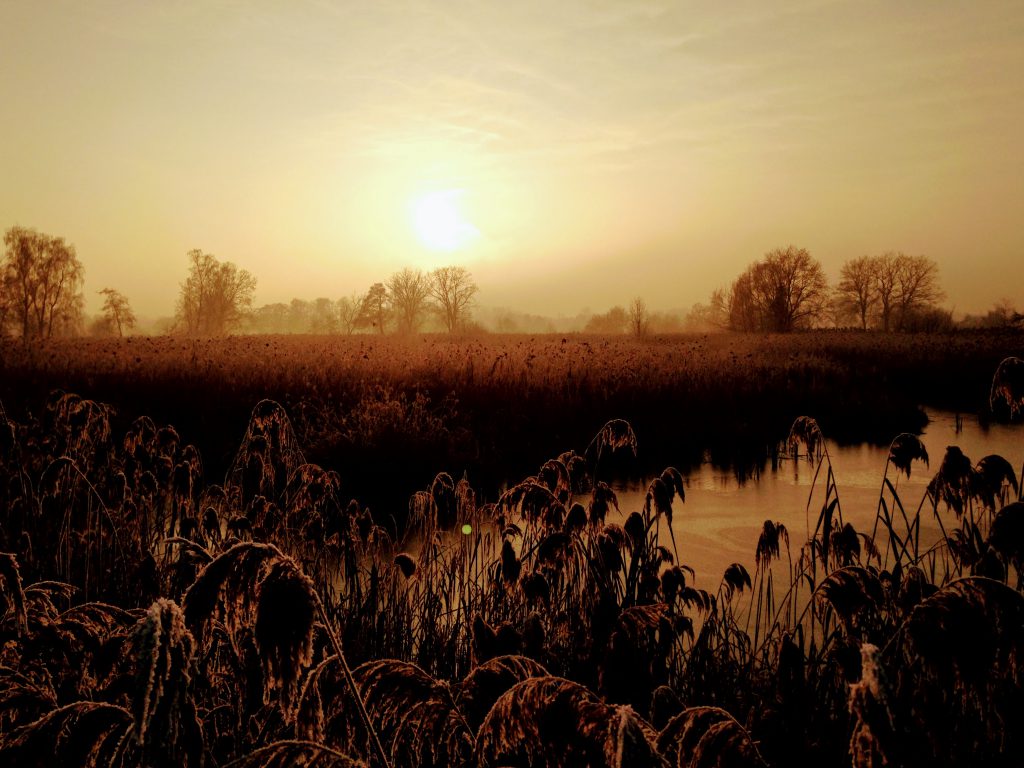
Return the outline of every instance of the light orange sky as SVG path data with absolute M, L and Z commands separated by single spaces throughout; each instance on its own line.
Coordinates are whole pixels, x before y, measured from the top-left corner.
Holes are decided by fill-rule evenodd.
M 548 314 L 600 310 L 642 294 L 653 308 L 683 307 L 702 300 L 769 249 L 791 243 L 809 248 L 834 279 L 846 258 L 893 249 L 936 258 L 951 306 L 980 312 L 1002 297 L 1024 300 L 1024 2 L 637 2 L 319 2 L 3 2 L 0 6 L 0 227 L 27 225 L 74 242 L 85 267 L 89 310 L 99 307 L 98 290 L 109 285 L 126 293 L 140 314 L 171 314 L 189 248 L 201 248 L 251 271 L 258 279 L 256 302 L 349 295 L 407 265 L 465 264 L 478 279 L 481 302 Z M 414 237 L 409 206 L 417 194 L 457 189 L 464 216 L 480 235 L 454 253 L 431 252 Z

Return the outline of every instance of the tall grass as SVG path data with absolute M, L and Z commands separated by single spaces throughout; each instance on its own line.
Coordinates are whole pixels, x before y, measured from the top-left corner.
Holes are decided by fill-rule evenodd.
M 1024 707 L 1021 477 L 998 455 L 973 461 L 952 447 L 941 460 L 923 498 L 906 504 L 889 474 L 927 471 L 929 458 L 913 435 L 896 435 L 881 482 L 872 534 L 845 522 L 840 489 L 818 421 L 796 418 L 779 456 L 815 463 L 816 479 L 807 503 L 809 538 L 801 543 L 782 525 L 766 519 L 751 562 L 730 564 L 712 590 L 699 589 L 671 523 L 687 513 L 683 473 L 670 466 L 653 479 L 640 509 L 623 509 L 607 482 L 616 461 L 644 448 L 632 423 L 618 418 L 600 425 L 582 451 L 553 454 L 491 503 L 482 502 L 467 480 L 439 472 L 411 496 L 404 526 L 344 498 L 345 476 L 310 463 L 286 408 L 268 399 L 256 404 L 221 484 L 211 481 L 199 451 L 173 429 L 139 417 L 118 437 L 108 406 L 57 392 L 39 418 L 17 422 L 3 411 L 0 491 L 0 763 L 18 765 L 276 765 L 511 766 L 1014 764 L 1024 761 L 1024 743 L 1010 719 Z
M 174 426 L 200 449 L 210 477 L 223 477 L 238 449 L 238 430 L 255 402 L 267 397 L 287 407 L 308 460 L 344 474 L 348 493 L 374 506 L 397 507 L 440 471 L 467 468 L 477 486 L 490 492 L 533 471 L 539 457 L 555 455 L 571 446 L 580 451 L 612 415 L 628 420 L 644 444 L 638 459 L 645 475 L 670 463 L 684 470 L 706 458 L 744 473 L 757 473 L 773 458 L 775 445 L 798 415 L 812 413 L 833 440 L 887 443 L 897 432 L 914 432 L 924 425 L 920 404 L 971 413 L 980 410 L 991 393 L 992 372 L 1007 354 L 1024 358 L 1024 337 L 1018 332 L 921 335 L 817 332 L 776 336 L 719 334 L 632 338 L 591 336 L 373 337 L 253 336 L 198 340 L 170 337 L 49 341 L 38 346 L 5 345 L 0 352 L 0 399 L 19 410 L 11 416 L 27 422 L 45 412 L 44 394 L 58 387 L 114 407 L 110 423 L 121 436 L 137 413 Z M 393 462 L 407 468 L 398 478 L 388 471 Z

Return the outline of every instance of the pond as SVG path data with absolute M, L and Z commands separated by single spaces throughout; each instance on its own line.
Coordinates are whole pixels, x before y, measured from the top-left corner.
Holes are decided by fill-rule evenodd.
M 705 463 L 685 476 L 686 500 L 674 503 L 673 529 L 681 562 L 696 570 L 695 586 L 714 592 L 726 568 L 735 561 L 744 565 L 753 577 L 755 548 L 765 519 L 783 523 L 789 531 L 793 556 L 814 530 L 825 492 L 825 467 L 815 482 L 815 464 L 803 459 L 784 459 L 776 470 L 768 469 L 742 483 L 732 470 Z M 1024 425 L 981 425 L 975 417 L 959 417 L 952 412 L 926 411 L 930 420 L 921 437 L 929 455 L 930 466 L 915 461 L 909 479 L 890 467 L 889 473 L 909 516 L 924 499 L 927 485 L 941 464 L 947 446 L 957 446 L 975 463 L 986 455 L 997 454 L 1009 461 L 1019 478 L 1024 460 Z M 852 523 L 858 532 L 870 533 L 874 524 L 889 448 L 864 444 L 841 446 L 825 440 L 836 480 L 844 522 Z M 621 523 L 628 513 L 642 508 L 650 477 L 640 481 L 610 483 L 618 496 L 621 518 L 608 520 Z M 935 541 L 939 535 L 929 502 L 925 500 L 921 541 Z

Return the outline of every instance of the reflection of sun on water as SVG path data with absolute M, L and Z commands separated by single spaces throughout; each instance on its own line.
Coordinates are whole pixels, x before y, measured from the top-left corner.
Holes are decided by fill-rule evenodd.
M 460 205 L 465 190 L 457 189 L 449 189 L 429 192 L 414 199 L 411 204 L 412 226 L 419 241 L 429 250 L 451 252 L 466 246 L 480 234 L 478 229 L 465 218 Z

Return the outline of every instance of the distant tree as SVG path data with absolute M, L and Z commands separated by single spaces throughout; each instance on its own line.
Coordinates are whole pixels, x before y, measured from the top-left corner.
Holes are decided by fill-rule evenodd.
M 835 290 L 836 305 L 840 318 L 855 317 L 862 329 L 867 329 L 872 310 L 879 298 L 876 286 L 876 275 L 875 258 L 868 256 L 862 256 L 846 262 L 841 269 L 840 280 Z
M 427 311 L 431 294 L 431 286 L 428 277 L 419 270 L 405 268 L 389 277 L 386 286 L 390 295 L 391 304 L 397 323 L 399 333 L 408 334 L 417 332 Z
M 111 330 L 116 330 L 118 336 L 123 337 L 125 329 L 133 329 L 136 325 L 137 319 L 131 308 L 127 298 L 117 290 L 110 288 L 106 288 L 98 292 L 105 297 L 103 306 L 102 315 L 109 323 Z
M 648 332 L 660 334 L 670 334 L 683 332 L 687 329 L 686 322 L 687 317 L 678 311 L 669 310 L 665 311 L 657 311 L 649 313 L 648 328 Z
M 685 329 L 691 331 L 717 331 L 729 327 L 728 300 L 726 293 L 723 289 L 717 289 L 712 292 L 708 304 L 695 303 L 687 314 L 683 322 Z
M 347 335 L 351 335 L 358 326 L 357 322 L 361 305 L 362 298 L 358 293 L 351 296 L 341 298 L 335 303 L 338 321 L 338 325 L 341 332 Z
M 709 301 L 708 312 L 708 318 L 712 325 L 720 329 L 725 329 L 728 325 L 728 309 L 727 296 L 724 289 L 719 288 L 713 291 Z
M 873 322 L 884 331 L 906 330 L 912 316 L 918 316 L 913 324 L 918 325 L 921 317 L 936 309 L 936 304 L 943 296 L 938 279 L 938 265 L 926 256 L 911 256 L 898 252 L 888 252 L 877 256 L 864 256 L 848 261 L 842 268 L 840 282 L 836 287 L 835 296 L 838 311 L 841 317 L 854 317 L 863 329 Z M 933 319 L 939 317 L 932 312 Z
M 224 334 L 236 327 L 251 307 L 256 280 L 249 272 L 230 262 L 220 262 L 213 255 L 204 253 L 198 248 L 187 253 L 190 264 L 189 275 L 181 287 L 177 309 L 177 318 L 181 327 L 189 335 L 215 336 Z
M 626 332 L 629 321 L 625 308 L 619 306 L 614 306 L 605 313 L 592 315 L 582 330 L 586 333 L 605 334 L 620 334 Z
M 520 329 L 519 321 L 510 313 L 506 313 L 498 316 L 496 323 L 496 329 L 498 333 L 509 334 L 518 333 Z
M 926 315 L 936 308 L 936 303 L 945 297 L 938 280 L 938 266 L 933 260 L 923 255 L 915 256 L 897 254 L 896 285 L 895 299 L 898 330 L 905 330 L 912 315 Z
M 642 338 L 646 336 L 649 330 L 650 316 L 644 299 L 640 297 L 634 297 L 631 302 L 628 309 L 628 323 L 631 333 L 638 338 Z
M 467 319 L 474 297 L 478 289 L 469 272 L 464 267 L 450 266 L 436 269 L 429 274 L 429 283 L 430 295 L 436 300 L 438 308 L 445 326 L 450 333 L 457 331 Z
M 1016 310 L 1016 306 L 1013 300 L 1006 296 L 995 303 L 993 307 L 985 317 L 985 324 L 990 327 L 1017 327 L 1021 326 L 1024 319 L 1024 315 Z
M 827 304 L 828 287 L 821 264 L 813 259 L 806 249 L 790 247 L 783 249 L 777 249 L 767 253 L 763 259 L 751 265 L 734 283 L 729 299 L 730 324 L 735 330 L 785 332 L 814 326 L 824 316 Z
M 117 332 L 110 318 L 102 314 L 92 316 L 92 318 L 87 325 L 87 332 L 90 336 L 99 337 L 108 337 L 113 335 Z
M 908 332 L 925 333 L 934 333 L 947 332 L 955 329 L 956 325 L 952 317 L 952 311 L 934 305 L 930 305 L 912 310 L 901 316 L 900 330 Z
M 1024 314 L 1017 311 L 1013 300 L 1008 298 L 1002 298 L 984 315 L 966 315 L 959 325 L 964 328 L 1024 328 Z
M 288 331 L 288 320 L 290 308 L 288 304 L 279 302 L 260 306 L 248 314 L 249 327 L 256 333 L 284 333 Z
M 879 256 L 873 257 L 872 266 L 875 282 L 875 291 L 878 303 L 878 312 L 881 329 L 887 332 L 893 329 L 893 317 L 898 301 L 897 297 L 899 262 L 899 254 L 890 252 Z
M 312 319 L 312 307 L 309 301 L 297 298 L 293 298 L 288 304 L 287 323 L 287 330 L 289 333 L 300 334 L 308 333 L 311 331 Z
M 324 297 L 319 297 L 311 304 L 310 319 L 310 329 L 313 334 L 335 334 L 338 330 L 338 319 L 335 304 L 331 299 Z
M 360 327 L 374 328 L 381 334 L 385 333 L 386 326 L 391 314 L 390 298 L 386 286 L 382 283 L 374 283 L 362 300 L 356 324 Z
M 728 327 L 732 330 L 748 332 L 753 332 L 763 330 L 763 320 L 760 310 L 755 301 L 752 285 L 753 281 L 750 268 L 734 281 L 727 296 L 727 307 Z
M 74 333 L 79 330 L 82 322 L 84 268 L 77 258 L 74 246 L 66 243 L 63 238 L 53 237 L 24 227 L 13 227 L 4 234 L 5 255 L 0 268 L 0 315 L 25 339 Z

